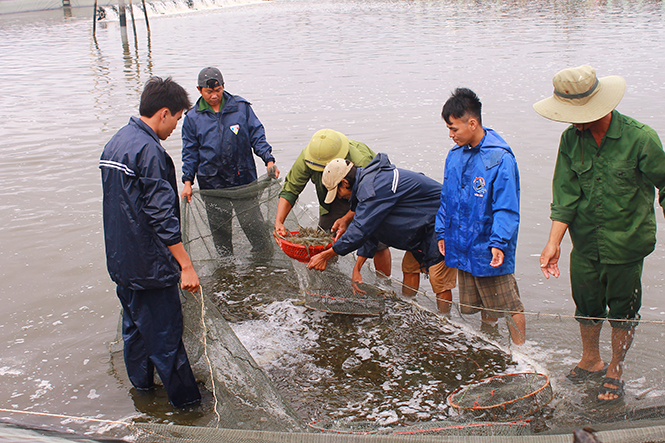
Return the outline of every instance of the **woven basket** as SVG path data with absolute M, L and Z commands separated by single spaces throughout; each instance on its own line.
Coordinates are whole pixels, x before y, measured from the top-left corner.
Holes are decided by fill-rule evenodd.
M 332 242 L 324 246 L 308 246 L 295 244 L 276 234 L 275 238 L 280 248 L 284 251 L 286 255 L 301 262 L 308 263 L 311 257 L 332 247 Z M 297 235 L 300 231 L 290 231 L 292 235 Z

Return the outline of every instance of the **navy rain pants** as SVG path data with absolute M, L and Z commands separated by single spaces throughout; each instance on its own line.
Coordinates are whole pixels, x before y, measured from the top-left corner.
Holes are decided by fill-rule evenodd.
M 129 379 L 136 389 L 145 390 L 153 387 L 154 370 L 156 369 L 164 385 L 171 403 L 176 408 L 200 401 L 201 397 L 186 352 L 182 339 L 183 327 L 183 319 L 178 287 L 174 285 L 166 288 L 147 290 L 132 290 L 118 285 L 117 293 L 123 308 L 123 324 L 124 358 Z

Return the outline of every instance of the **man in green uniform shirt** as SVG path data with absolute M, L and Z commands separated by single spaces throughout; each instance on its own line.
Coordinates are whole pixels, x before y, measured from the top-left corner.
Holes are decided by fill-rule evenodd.
M 324 202 L 328 191 L 322 183 L 322 174 L 325 167 L 333 158 L 344 158 L 362 167 L 366 166 L 376 155 L 366 144 L 349 139 L 342 133 L 329 129 L 323 129 L 316 132 L 294 163 L 287 175 L 284 184 L 280 193 L 275 222 L 275 230 L 278 234 L 283 236 L 287 234 L 284 224 L 285 220 L 299 196 L 309 181 L 315 185 L 319 204 L 319 226 L 325 230 L 332 230 L 337 233 L 336 238 L 342 235 L 349 221 L 353 218 L 353 212 L 349 211 L 349 201 L 337 198 L 330 204 Z M 389 277 L 391 273 L 391 258 L 390 251 L 386 245 L 380 243 L 374 258 L 375 269 Z
M 659 190 L 659 201 L 662 207 L 665 202 L 665 156 L 660 139 L 653 129 L 614 110 L 624 95 L 626 81 L 617 75 L 598 79 L 592 67 L 585 65 L 560 71 L 553 79 L 554 95 L 533 105 L 537 113 L 551 120 L 572 123 L 562 134 L 553 180 L 552 224 L 549 239 L 540 257 L 541 269 L 546 278 L 559 276 L 560 241 L 568 230 L 574 247 L 570 257 L 570 278 L 582 340 L 583 352 L 581 360 L 567 377 L 574 381 L 605 377 L 600 384 L 597 396 L 599 402 L 619 400 L 624 395 L 623 364 L 626 354 L 632 343 L 641 305 L 641 277 L 644 258 L 654 250 L 656 239 L 656 224 L 654 206 L 654 184 Z M 609 319 L 612 330 L 612 358 L 608 365 L 604 364 L 599 351 L 600 332 L 605 318 Z

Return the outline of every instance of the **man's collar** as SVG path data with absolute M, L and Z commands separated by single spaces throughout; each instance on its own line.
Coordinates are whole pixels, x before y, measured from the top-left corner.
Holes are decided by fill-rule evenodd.
M 482 138 L 476 146 L 470 146 L 470 144 L 465 145 L 464 147 L 468 149 L 479 149 L 483 145 L 485 141 L 487 136 L 487 132 L 483 126 L 483 136 Z
M 201 96 L 198 101 L 198 112 L 202 112 L 206 110 L 210 110 L 211 112 L 216 113 L 216 112 L 208 103 L 205 99 Z M 224 91 L 222 97 L 222 101 L 220 105 L 220 113 L 223 108 L 227 100 L 226 97 L 226 91 Z
M 211 112 L 215 112 L 214 110 L 207 102 L 203 97 L 200 97 L 198 105 L 198 111 L 201 112 L 206 110 L 210 110 Z
M 147 133 L 161 146 L 161 142 L 159 138 L 153 128 L 139 117 L 133 116 L 129 118 L 131 123 L 132 122 Z
M 617 110 L 612 110 L 612 118 L 608 129 L 604 137 L 615 139 L 619 139 L 621 137 L 622 129 L 622 123 L 620 120 L 620 115 Z

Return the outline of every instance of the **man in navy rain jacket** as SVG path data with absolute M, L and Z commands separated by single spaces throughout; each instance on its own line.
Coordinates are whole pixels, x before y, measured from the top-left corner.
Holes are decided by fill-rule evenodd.
M 449 129 L 450 136 L 456 144 L 449 152 L 445 164 L 444 177 L 436 223 L 436 230 L 440 252 L 445 255 L 446 266 L 458 269 L 459 292 L 462 314 L 477 313 L 480 307 L 483 323 L 494 325 L 503 311 L 510 311 L 513 322 L 508 323 L 514 343 L 520 344 L 524 342 L 525 327 L 523 309 L 514 275 L 515 257 L 519 220 L 519 175 L 514 155 L 505 141 L 494 130 L 481 126 L 481 103 L 473 91 L 459 87 L 444 105 L 442 115 Z
M 328 190 L 326 202 L 331 201 L 336 197 L 349 199 L 351 209 L 355 214 L 348 227 L 343 227 L 337 237 L 333 247 L 312 257 L 308 265 L 309 269 L 325 270 L 328 260 L 337 255 L 345 255 L 358 249 L 358 259 L 353 271 L 353 281 L 362 282 L 360 271 L 365 261 L 373 256 L 379 242 L 398 249 L 411 252 L 419 263 L 426 269 L 436 266 L 444 267 L 444 257 L 439 253 L 434 227 L 434 223 L 439 204 L 438 199 L 441 187 L 440 183 L 420 173 L 396 168 L 384 153 L 380 153 L 364 168 L 356 167 L 352 162 L 342 159 L 334 159 L 324 169 L 322 181 Z M 444 290 L 448 292 L 455 286 L 454 269 L 448 269 L 436 273 L 448 283 Z
M 183 324 L 178 285 L 180 279 L 182 289 L 196 292 L 199 287 L 199 280 L 181 241 L 180 216 L 175 168 L 172 159 L 159 143 L 172 133 L 183 113 L 190 105 L 186 91 L 172 80 L 153 77 L 146 83 L 140 102 L 140 118 L 132 117 L 127 125 L 118 131 L 106 145 L 99 162 L 103 188 L 103 212 L 107 265 L 110 276 L 117 285 L 117 293 L 123 308 L 123 324 L 124 358 L 129 379 L 137 390 L 147 390 L 153 387 L 154 369 L 158 372 L 173 406 L 179 407 L 198 402 L 201 398 L 182 340 Z
M 249 102 L 240 96 L 232 95 L 225 91 L 222 74 L 217 68 L 207 67 L 199 72 L 197 88 L 202 95 L 186 115 L 182 127 L 183 195 L 191 202 L 193 182 L 197 176 L 200 190 L 231 188 L 252 183 L 258 179 L 253 153 L 262 159 L 270 176 L 279 177 L 279 170 L 276 166 L 271 147 L 266 140 L 264 127 L 255 114 Z M 214 242 L 219 251 L 225 254 L 232 254 L 231 227 L 233 208 L 243 230 L 251 243 L 254 252 L 264 251 L 272 245 L 257 199 L 236 199 L 213 198 L 203 195 Z

